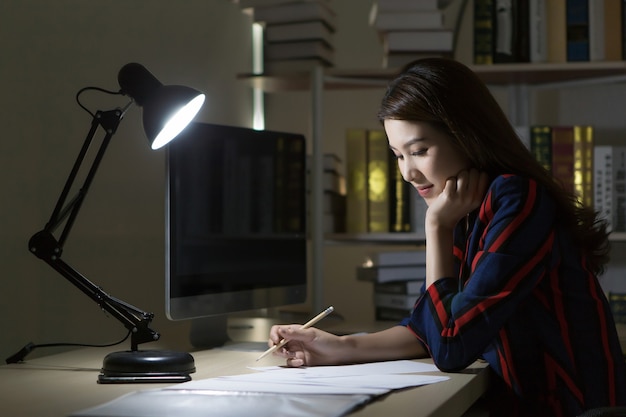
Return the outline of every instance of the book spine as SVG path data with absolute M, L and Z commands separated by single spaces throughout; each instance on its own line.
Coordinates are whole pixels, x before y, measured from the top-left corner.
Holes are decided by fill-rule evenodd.
M 606 59 L 605 52 L 605 4 L 605 0 L 588 0 L 588 9 L 589 53 L 589 61 L 603 61 Z
M 612 231 L 612 203 L 611 199 L 612 195 L 612 146 L 595 146 L 593 155 L 594 159 L 593 166 L 594 199 L 593 206 L 599 217 L 606 222 L 608 231 Z
M 375 320 L 380 321 L 394 321 L 398 322 L 410 315 L 411 309 L 398 308 L 394 308 L 380 307 L 376 306 L 375 309 Z
M 567 0 L 566 5 L 566 42 L 567 62 L 584 61 L 589 61 L 590 58 L 589 53 L 590 44 L 589 31 L 589 7 L 588 0 Z
M 494 63 L 515 62 L 515 57 L 514 34 L 515 19 L 513 11 L 513 2 L 508 0 L 495 0 L 496 4 L 495 8 L 494 23 Z
M 530 0 L 529 11 L 529 25 L 530 49 L 529 58 L 531 62 L 546 62 L 548 59 L 548 32 L 547 7 L 546 0 Z
M 548 57 L 548 62 L 566 62 L 567 58 L 566 49 L 566 36 L 567 32 L 566 27 L 566 0 L 547 0 L 547 20 L 549 23 L 547 31 L 547 39 L 548 45 L 547 49 Z
M 574 176 L 574 190 L 579 199 L 580 203 L 588 207 L 593 207 L 593 195 L 592 191 L 593 185 L 593 127 L 588 125 L 575 125 L 573 128 L 574 142 L 573 152 L 574 156 L 573 166 Z
M 493 48 L 494 44 L 494 27 L 495 5 L 494 0 L 474 0 L 474 19 L 473 23 L 474 45 L 474 53 L 473 51 L 474 64 L 481 65 L 486 65 L 493 64 L 494 60 L 493 58 L 494 52 Z
M 389 155 L 390 151 L 386 137 L 385 132 L 381 130 L 369 130 L 367 135 L 368 141 L 368 152 L 367 175 L 368 191 L 369 223 L 368 232 L 390 232 L 389 221 Z
M 519 0 L 515 1 L 505 0 L 495 0 L 494 39 L 494 63 L 521 62 L 530 62 L 530 0 Z
M 374 283 L 374 293 L 378 294 L 379 293 L 390 294 L 407 295 L 418 296 L 420 293 L 425 281 L 423 280 L 411 280 L 413 281 L 400 282 L 378 283 Z
M 373 253 L 367 256 L 364 263 L 375 267 L 394 266 L 417 265 L 424 265 L 426 261 L 426 255 L 424 250 L 401 250 L 397 251 L 388 251 Z
M 621 5 L 621 30 L 620 32 L 622 44 L 621 54 L 621 58 L 622 60 L 626 60 L 626 4 L 626 0 L 624 0 Z
M 410 204 L 410 184 L 404 181 L 396 159 L 392 152 L 388 152 L 389 156 L 389 194 L 390 206 L 389 210 L 390 214 L 390 232 L 411 232 Z
M 514 6 L 514 32 L 513 36 L 514 44 L 514 55 L 515 62 L 530 62 L 530 0 L 517 0 L 513 2 Z
M 356 271 L 357 280 L 378 283 L 384 283 L 398 281 L 411 281 L 425 277 L 426 273 L 426 269 L 425 265 L 410 265 L 408 266 L 371 267 L 357 266 Z
M 604 37 L 605 59 L 608 61 L 618 61 L 622 60 L 622 0 L 604 0 Z
M 413 307 L 417 299 L 417 297 L 413 295 L 394 294 L 376 293 L 374 295 L 374 302 L 375 306 L 380 307 L 394 308 L 403 309 L 410 311 Z
M 574 138 L 573 127 L 569 126 L 554 126 L 552 129 L 552 174 L 562 185 L 567 191 L 574 192 Z
M 551 172 L 552 168 L 552 155 L 551 132 L 551 127 L 546 125 L 536 125 L 531 127 L 530 138 L 530 150 L 537 160 L 547 171 Z
M 619 146 L 614 148 L 613 157 L 613 162 L 612 166 L 613 170 L 613 185 L 612 189 L 613 193 L 612 202 L 612 217 L 613 231 L 620 232 L 626 232 L 626 147 Z
M 367 130 L 359 128 L 352 128 L 347 130 L 346 135 L 346 231 L 349 233 L 367 233 L 369 221 L 367 168 L 368 164 L 368 151 Z

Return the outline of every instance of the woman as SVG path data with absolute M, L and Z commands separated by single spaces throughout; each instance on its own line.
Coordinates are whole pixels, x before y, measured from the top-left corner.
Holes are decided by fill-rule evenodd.
M 314 328 L 301 330 L 299 325 L 274 326 L 270 333 L 270 345 L 285 337 L 290 342 L 276 354 L 286 357 L 288 366 L 340 364 L 431 356 L 440 370 L 452 372 L 462 370 L 480 357 L 486 360 L 495 374 L 489 398 L 495 415 L 513 415 L 552 416 L 574 416 L 587 409 L 603 406 L 626 405 L 625 367 L 611 312 L 597 279 L 608 260 L 609 246 L 607 229 L 591 209 L 578 204 L 575 195 L 564 190 L 525 148 L 489 91 L 472 71 L 456 61 L 434 58 L 413 62 L 391 83 L 383 99 L 379 115 L 404 178 L 429 205 L 425 219 L 426 241 L 426 285 L 410 316 L 396 326 L 381 332 L 357 336 L 336 336 Z

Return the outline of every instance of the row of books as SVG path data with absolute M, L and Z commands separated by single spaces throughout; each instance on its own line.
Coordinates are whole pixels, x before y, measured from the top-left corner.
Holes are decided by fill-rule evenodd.
M 535 125 L 530 127 L 530 150 L 539 162 L 567 189 L 576 193 L 582 203 L 589 206 L 593 206 L 593 187 L 594 129 L 591 125 L 561 125 L 557 126 L 543 125 Z
M 403 1 L 399 0 L 378 0 L 373 3 L 370 13 L 370 26 L 377 30 L 383 45 L 383 66 L 389 68 L 399 68 L 411 61 L 427 56 L 443 56 L 452 57 L 454 48 L 454 31 L 445 20 L 446 16 L 443 10 L 439 8 L 438 0 Z
M 586 61 L 618 61 L 626 58 L 623 41 L 624 35 L 622 0 L 475 0 L 473 25 L 474 43 L 474 64 L 487 64 L 511 62 L 563 62 Z
M 330 0 L 232 0 L 241 6 L 243 11 L 251 15 L 254 22 L 263 25 L 263 72 L 268 73 L 296 72 L 311 69 L 316 66 L 330 67 L 334 66 L 334 33 L 336 29 L 336 15 L 330 4 Z
M 606 221 L 611 231 L 626 232 L 626 146 L 595 145 L 594 127 L 590 125 L 555 126 L 536 125 L 529 128 L 528 146 L 537 159 L 563 186 L 577 195 L 581 203 L 594 208 Z
M 398 321 L 409 315 L 424 285 L 426 270 L 425 250 L 421 249 L 410 250 L 388 251 L 370 254 L 357 269 L 357 280 L 371 282 L 373 286 L 373 292 L 376 320 L 385 320 Z
M 346 133 L 346 232 L 351 233 L 379 233 L 400 232 L 423 233 L 425 209 L 425 203 L 402 177 L 395 158 L 389 149 L 385 132 L 381 129 L 349 128 Z

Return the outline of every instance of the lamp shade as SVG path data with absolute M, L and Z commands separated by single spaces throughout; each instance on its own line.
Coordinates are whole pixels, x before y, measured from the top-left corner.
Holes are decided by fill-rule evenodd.
M 143 120 L 144 130 L 150 142 L 152 149 L 157 149 L 163 146 L 176 137 L 191 121 L 199 111 L 205 101 L 205 95 L 189 87 L 177 85 L 164 85 L 143 66 L 136 63 L 128 63 L 120 70 L 118 76 L 118 82 L 121 88 L 121 93 L 131 97 L 138 105 L 143 107 Z

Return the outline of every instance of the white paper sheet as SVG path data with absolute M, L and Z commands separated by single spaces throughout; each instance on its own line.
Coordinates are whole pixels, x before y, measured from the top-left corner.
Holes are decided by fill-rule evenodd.
M 412 373 L 431 372 L 438 371 L 438 368 L 433 364 L 412 361 L 410 360 L 397 360 L 393 361 L 388 361 L 349 365 L 333 366 L 322 366 L 294 368 L 287 368 L 278 366 L 260 367 L 250 367 L 249 369 L 260 371 L 269 371 L 286 370 L 290 372 L 300 372 L 309 376 L 321 376 L 325 377 L 334 376 L 362 375 L 375 374 L 399 374 Z
M 146 390 L 127 394 L 107 403 L 71 414 L 70 417 L 233 417 L 251 416 L 258 417 L 275 417 L 279 416 L 300 417 L 338 417 L 371 400 L 370 395 L 310 395 L 296 396 L 269 394 L 256 394 L 213 392 L 194 392 L 170 390 Z
M 187 417 L 224 417 L 250 415 L 257 417 L 276 417 L 276 410 L 281 409 L 281 415 L 299 417 L 338 417 L 377 396 L 385 394 L 393 390 L 440 382 L 450 378 L 446 376 L 423 375 L 423 372 L 436 370 L 435 366 L 411 361 L 391 361 L 356 365 L 298 368 L 273 367 L 255 368 L 257 372 L 248 374 L 225 376 L 187 382 L 160 389 L 135 392 L 105 404 L 72 414 L 71 417 Z

